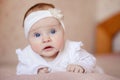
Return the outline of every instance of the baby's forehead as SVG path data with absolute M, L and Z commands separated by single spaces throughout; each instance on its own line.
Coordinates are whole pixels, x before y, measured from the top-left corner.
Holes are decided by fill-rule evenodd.
M 60 26 L 60 23 L 55 23 L 57 24 L 54 24 L 43 26 L 42 25 L 36 26 L 31 27 L 30 32 L 38 31 L 43 30 L 49 30 L 55 28 L 56 29 L 60 28 L 61 24 Z

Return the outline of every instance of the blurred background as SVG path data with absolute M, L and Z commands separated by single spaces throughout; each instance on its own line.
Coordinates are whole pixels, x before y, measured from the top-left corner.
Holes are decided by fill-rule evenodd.
M 24 36 L 23 28 L 22 23 L 23 25 L 23 18 L 26 11 L 33 5 L 39 2 L 45 2 L 55 4 L 56 8 L 61 9 L 64 15 L 64 22 L 66 30 L 66 35 L 68 39 L 76 41 L 82 41 L 84 44 L 83 48 L 87 50 L 98 58 L 98 63 L 103 66 L 104 69 L 107 69 L 109 67 L 108 73 L 114 76 L 120 77 L 120 62 L 119 64 L 120 58 L 120 10 L 120 0 L 72 0 L 0 0 L 0 67 L 1 69 L 5 69 L 12 68 L 15 72 L 15 67 L 18 61 L 17 58 L 15 51 L 18 48 L 22 48 L 22 49 L 27 45 L 27 41 Z M 107 60 L 108 61 L 112 60 L 114 64 L 108 64 L 108 62 L 104 63 L 103 62 Z M 98 57 L 96 56 L 99 56 L 97 55 L 106 55 L 108 56 Z M 115 65 L 115 67 L 114 68 L 107 65 Z M 111 68 L 114 73 L 109 71 Z

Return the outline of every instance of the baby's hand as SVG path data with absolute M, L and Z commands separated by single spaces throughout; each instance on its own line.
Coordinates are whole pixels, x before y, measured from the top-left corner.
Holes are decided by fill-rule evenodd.
M 85 69 L 79 65 L 73 64 L 69 64 L 67 67 L 67 71 L 70 72 L 80 73 L 84 73 L 85 71 Z
M 38 69 L 38 73 L 37 71 L 38 75 L 40 73 L 49 73 L 48 69 L 49 68 L 46 67 Z

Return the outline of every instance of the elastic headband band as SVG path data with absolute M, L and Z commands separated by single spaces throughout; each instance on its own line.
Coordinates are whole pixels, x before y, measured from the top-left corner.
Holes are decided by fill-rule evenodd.
M 48 17 L 53 17 L 57 18 L 60 22 L 63 28 L 65 29 L 64 24 L 62 21 L 63 15 L 62 15 L 60 10 L 56 9 L 50 9 L 46 10 L 42 10 L 30 13 L 25 19 L 24 24 L 24 29 L 26 39 L 28 36 L 28 34 L 30 30 L 34 23 L 35 24 L 38 20 Z

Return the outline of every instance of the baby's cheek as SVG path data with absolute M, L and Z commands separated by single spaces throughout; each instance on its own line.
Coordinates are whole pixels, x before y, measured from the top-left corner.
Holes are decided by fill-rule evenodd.
M 29 38 L 29 43 L 31 47 L 34 52 L 39 53 L 41 49 L 40 44 L 41 46 L 40 40 L 38 39 Z
M 33 45 L 31 46 L 34 52 L 39 53 L 40 53 L 41 47 L 40 49 L 40 45 Z
M 60 40 L 60 39 L 56 41 L 57 45 L 56 43 L 57 48 L 61 50 L 62 48 L 63 50 L 64 44 L 64 40 Z

